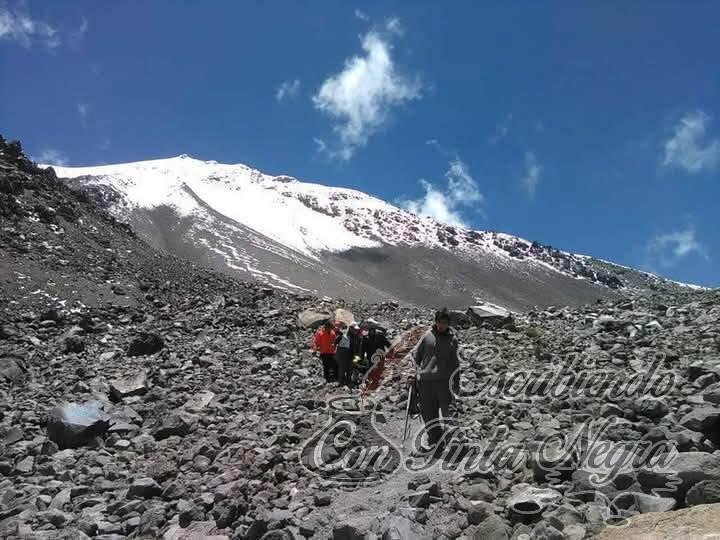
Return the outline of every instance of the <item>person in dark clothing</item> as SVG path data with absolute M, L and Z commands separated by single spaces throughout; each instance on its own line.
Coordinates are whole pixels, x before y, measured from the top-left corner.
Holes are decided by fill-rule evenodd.
M 419 393 L 421 414 L 427 431 L 428 446 L 432 448 L 437 446 L 449 424 L 453 424 L 453 397 L 459 393 L 459 377 L 458 342 L 453 330 L 449 325 L 450 316 L 446 308 L 436 312 L 434 326 L 422 338 L 415 352 L 416 373 L 415 378 Z M 442 416 L 443 427 L 440 422 L 439 412 Z
M 357 324 L 353 324 L 336 337 L 336 360 L 338 371 L 338 382 L 340 386 L 352 387 L 352 371 L 354 358 L 360 354 L 361 346 L 361 336 Z
M 390 347 L 390 343 L 382 330 L 372 326 L 368 331 L 368 335 L 363 338 L 362 344 L 361 357 L 364 363 L 368 365 L 372 364 L 372 358 L 378 349 L 385 349 Z
M 336 380 L 336 376 L 337 368 L 335 356 L 335 349 L 336 333 L 331 322 L 328 319 L 324 324 L 315 334 L 313 338 L 312 347 L 314 351 L 319 352 L 319 356 L 322 363 L 323 372 L 323 376 L 326 382 L 331 382 Z
M 349 387 L 350 379 L 350 371 L 352 359 L 351 352 L 351 345 L 349 333 L 349 329 L 345 327 L 342 327 L 335 340 L 336 350 L 337 380 L 339 386 L 348 385 Z

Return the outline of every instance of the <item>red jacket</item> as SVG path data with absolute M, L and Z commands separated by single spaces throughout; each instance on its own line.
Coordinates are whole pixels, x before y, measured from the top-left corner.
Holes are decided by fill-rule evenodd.
M 334 330 L 326 331 L 324 327 L 316 332 L 313 338 L 312 348 L 322 354 L 335 354 L 335 342 L 336 334 Z

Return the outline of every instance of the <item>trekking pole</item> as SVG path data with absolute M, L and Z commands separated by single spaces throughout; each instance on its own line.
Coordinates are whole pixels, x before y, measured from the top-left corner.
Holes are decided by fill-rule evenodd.
M 414 385 L 411 385 L 409 391 L 406 409 L 406 413 L 405 420 L 403 436 L 402 440 L 401 449 L 404 449 L 405 442 L 408 434 L 409 426 L 410 411 L 412 402 L 413 395 Z

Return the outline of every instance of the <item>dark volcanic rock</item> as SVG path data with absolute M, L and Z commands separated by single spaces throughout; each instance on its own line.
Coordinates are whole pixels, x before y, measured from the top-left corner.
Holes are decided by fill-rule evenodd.
M 86 444 L 106 432 L 109 426 L 109 417 L 101 408 L 101 404 L 94 402 L 82 403 L 84 404 L 68 403 L 59 404 L 48 413 L 47 426 L 48 437 L 61 448 L 75 448 Z
M 185 436 L 192 432 L 196 425 L 197 421 L 197 417 L 189 413 L 182 411 L 178 411 L 170 414 L 162 420 L 160 424 L 155 430 L 153 434 L 155 438 L 159 440 L 174 436 Z
M 159 484 L 150 478 L 141 478 L 134 481 L 128 490 L 127 497 L 130 498 L 142 498 L 144 499 L 161 496 L 162 490 Z
M 164 348 L 164 340 L 159 334 L 145 332 L 137 335 L 131 342 L 126 353 L 130 356 L 152 355 L 158 352 Z
M 9 356 L 4 357 L 0 357 L 0 378 L 3 378 L 8 381 L 15 384 L 20 384 L 24 382 L 27 376 L 27 370 L 20 358 Z

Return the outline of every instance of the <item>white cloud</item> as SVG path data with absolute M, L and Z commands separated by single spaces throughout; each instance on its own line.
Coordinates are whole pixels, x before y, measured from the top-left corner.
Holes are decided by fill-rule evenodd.
M 496 131 L 494 135 L 488 139 L 490 144 L 495 144 L 506 137 L 509 133 L 511 121 L 512 121 L 513 115 L 512 113 L 508 113 L 503 120 L 498 123 L 496 127 Z
M 2 2 L 0 5 L 0 40 L 3 39 L 19 43 L 23 48 L 30 48 L 35 40 L 44 43 L 48 48 L 53 49 L 58 47 L 61 43 L 60 33 L 56 28 L 45 22 L 32 19 L 30 15 L 27 11 L 23 3 L 17 3 L 15 10 Z
M 525 151 L 525 163 L 526 171 L 522 181 L 523 185 L 527 191 L 528 194 L 532 199 L 535 195 L 542 171 L 542 167 L 538 161 L 534 152 L 530 151 Z
M 468 165 L 458 158 L 449 162 L 449 168 L 445 175 L 447 182 L 445 189 L 438 188 L 425 180 L 419 180 L 425 192 L 421 198 L 413 200 L 401 200 L 400 205 L 407 210 L 418 215 L 430 217 L 444 223 L 457 226 L 467 226 L 461 214 L 463 208 L 473 208 L 478 211 L 478 206 L 484 204 L 484 198 L 475 179 L 471 176 Z
M 40 151 L 40 153 L 32 158 L 36 163 L 44 165 L 66 166 L 68 163 L 68 156 L 63 152 L 56 149 L 47 148 Z
M 334 129 L 339 138 L 337 148 L 328 150 L 332 156 L 345 160 L 350 159 L 358 148 L 364 147 L 371 136 L 383 127 L 389 119 L 394 108 L 421 97 L 422 86 L 418 78 L 408 78 L 399 73 L 392 57 L 391 34 L 397 34 L 401 31 L 398 19 L 390 19 L 385 26 L 386 32 L 371 31 L 362 37 L 363 56 L 354 56 L 346 61 L 343 70 L 325 80 L 313 98 L 315 108 L 333 118 L 336 122 Z
M 77 111 L 80 117 L 82 125 L 85 126 L 87 118 L 90 112 L 90 107 L 88 104 L 82 103 L 78 103 L 77 106 Z
M 327 151 L 327 145 L 325 141 L 319 138 L 315 137 L 313 141 L 316 147 L 316 150 L 320 153 L 326 153 Z
M 709 141 L 703 146 L 702 140 L 705 136 L 710 117 L 704 111 L 699 110 L 685 115 L 674 128 L 674 136 L 665 143 L 663 165 L 679 167 L 690 173 L 698 173 L 705 169 L 713 169 L 720 164 L 720 140 L 716 138 Z
M 284 99 L 296 97 L 299 93 L 301 84 L 299 80 L 296 79 L 291 81 L 283 81 L 277 88 L 275 93 L 275 97 L 277 101 L 283 101 Z
M 367 21 L 369 20 L 369 16 L 365 13 L 359 9 L 355 9 L 354 14 L 355 17 L 363 21 Z
M 668 267 L 673 266 L 687 257 L 694 254 L 704 259 L 709 259 L 707 248 L 697 239 L 696 232 L 693 226 L 688 227 L 656 236 L 649 241 L 646 248 L 648 259 L 648 265 L 653 266 L 658 265 L 664 267 Z
M 404 32 L 404 28 L 401 23 L 400 19 L 396 17 L 391 17 L 386 20 L 385 28 L 389 32 L 393 34 L 402 35 Z

